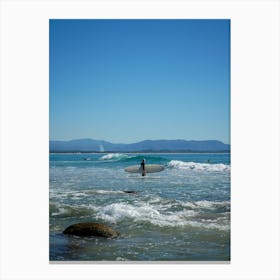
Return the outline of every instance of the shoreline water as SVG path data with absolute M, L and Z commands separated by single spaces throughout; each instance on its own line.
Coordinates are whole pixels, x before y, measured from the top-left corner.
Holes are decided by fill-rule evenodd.
M 49 261 L 49 264 L 99 264 L 97 265 L 102 264 L 106 265 L 110 264 L 115 264 L 117 265 L 122 264 L 126 265 L 127 264 L 168 264 L 172 265 L 177 264 L 191 264 L 189 265 L 198 264 L 231 264 L 231 260 L 225 261 L 171 261 L 173 260 L 167 261 L 129 261 L 125 260 L 127 261 Z
M 61 262 L 67 261 L 127 263 L 132 262 L 146 263 L 206 261 L 204 262 L 230 261 L 230 154 L 164 153 L 132 153 L 91 153 L 89 162 L 82 159 L 84 155 L 75 153 L 67 154 L 50 154 L 50 261 Z M 66 236 L 62 234 L 63 230 L 71 224 L 89 221 L 104 224 L 123 234 L 121 238 L 114 240 L 105 240 L 101 238 L 85 238 Z M 138 164 L 143 154 L 148 163 L 157 163 L 165 165 L 164 171 L 146 176 L 144 181 L 141 175 L 125 173 L 124 168 L 130 165 Z M 133 195 L 126 193 L 127 189 L 135 191 Z M 211 163 L 205 163 L 208 158 Z

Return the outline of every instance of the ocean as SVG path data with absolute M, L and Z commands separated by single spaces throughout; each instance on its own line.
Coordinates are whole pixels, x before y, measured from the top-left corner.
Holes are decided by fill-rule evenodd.
M 50 154 L 49 179 L 49 261 L 192 261 L 230 261 L 230 153 L 156 154 L 124 154 L 120 153 L 58 154 Z M 118 238 L 108 239 L 101 237 L 82 237 L 66 235 L 62 233 L 65 228 L 72 224 L 82 222 L 94 222 L 104 224 L 109 226 L 121 234 Z M 161 164 L 165 168 L 162 172 L 150 173 L 143 177 L 139 174 L 125 172 L 124 167 L 140 164 L 144 157 L 146 164 Z

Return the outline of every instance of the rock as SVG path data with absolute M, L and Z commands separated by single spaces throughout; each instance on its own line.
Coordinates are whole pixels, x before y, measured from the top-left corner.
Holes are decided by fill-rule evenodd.
M 137 194 L 137 191 L 134 191 L 126 190 L 122 192 L 125 192 L 123 193 L 133 194 Z
M 98 236 L 102 237 L 113 238 L 118 237 L 119 233 L 111 228 L 105 225 L 96 223 L 78 223 L 70 226 L 66 228 L 63 232 L 63 234 L 73 235 L 80 236 Z

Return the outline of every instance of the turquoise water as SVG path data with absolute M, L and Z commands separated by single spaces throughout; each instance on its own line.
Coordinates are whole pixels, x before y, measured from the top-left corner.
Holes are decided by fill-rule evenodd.
M 50 260 L 79 261 L 224 261 L 230 260 L 230 154 L 107 154 L 50 154 L 50 189 L 49 193 L 50 251 Z M 87 238 L 63 235 L 62 231 L 68 226 L 79 222 L 96 222 L 105 224 L 120 232 L 121 236 L 116 239 L 109 239 L 94 237 Z M 147 164 L 162 164 L 165 168 L 163 172 L 148 174 L 144 177 L 138 174 L 126 173 L 123 168 L 132 165 L 139 164 L 144 157 Z M 136 191 L 133 195 L 124 191 Z

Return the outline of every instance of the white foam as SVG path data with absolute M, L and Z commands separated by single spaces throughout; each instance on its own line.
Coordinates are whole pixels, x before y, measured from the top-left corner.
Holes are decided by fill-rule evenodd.
M 177 160 L 172 160 L 168 163 L 168 167 L 182 170 L 186 170 L 205 171 L 214 171 L 218 172 L 223 171 L 230 171 L 230 167 L 229 165 L 221 164 L 217 164 L 201 163 L 189 162 L 185 162 Z
M 110 190 L 94 189 L 90 189 L 92 190 L 77 191 L 73 191 L 71 190 L 62 192 L 60 191 L 53 191 L 55 190 L 50 191 L 49 195 L 50 199 L 56 199 L 63 200 L 67 199 L 76 200 L 82 200 L 83 198 L 92 196 L 97 195 L 112 195 L 125 194 L 125 192 L 120 190 Z
M 125 203 L 115 203 L 101 208 L 97 215 L 100 218 L 110 222 L 115 223 L 126 218 L 132 218 L 138 220 L 147 219 L 153 217 L 161 215 L 158 211 L 152 208 L 147 205 L 144 205 L 136 207 L 132 205 Z
M 134 205 L 122 202 L 120 203 L 114 203 L 100 208 L 97 212 L 97 218 L 104 220 L 111 223 L 118 223 L 126 219 L 131 219 L 137 222 L 148 222 L 154 225 L 162 227 L 167 226 L 171 227 L 182 226 L 187 226 L 200 227 L 212 229 L 229 230 L 229 221 L 226 219 L 221 220 L 218 216 L 217 219 L 206 220 L 196 219 L 196 215 L 200 213 L 196 211 L 184 209 L 180 211 L 175 212 L 166 210 L 164 211 L 160 211 L 159 208 L 152 205 L 148 203 L 139 202 Z
M 82 199 L 82 198 L 87 196 L 87 194 L 83 192 L 77 191 L 63 191 L 65 192 L 57 191 L 54 191 L 50 192 L 50 198 L 56 198 L 65 199 L 69 198 L 74 199 Z
M 121 191 L 105 190 L 101 190 L 101 189 L 99 190 L 89 190 L 84 192 L 87 194 L 122 194 L 125 192 Z
M 117 153 L 110 153 L 108 154 L 107 154 L 99 158 L 99 160 L 119 160 L 129 158 L 129 156 L 125 154 Z
M 203 201 L 189 202 L 184 202 L 181 204 L 185 207 L 188 207 L 192 209 L 202 208 L 207 209 L 214 209 L 214 208 L 230 206 L 230 202 L 228 201 L 220 201 L 222 202 L 217 201 L 213 201 L 201 200 Z

